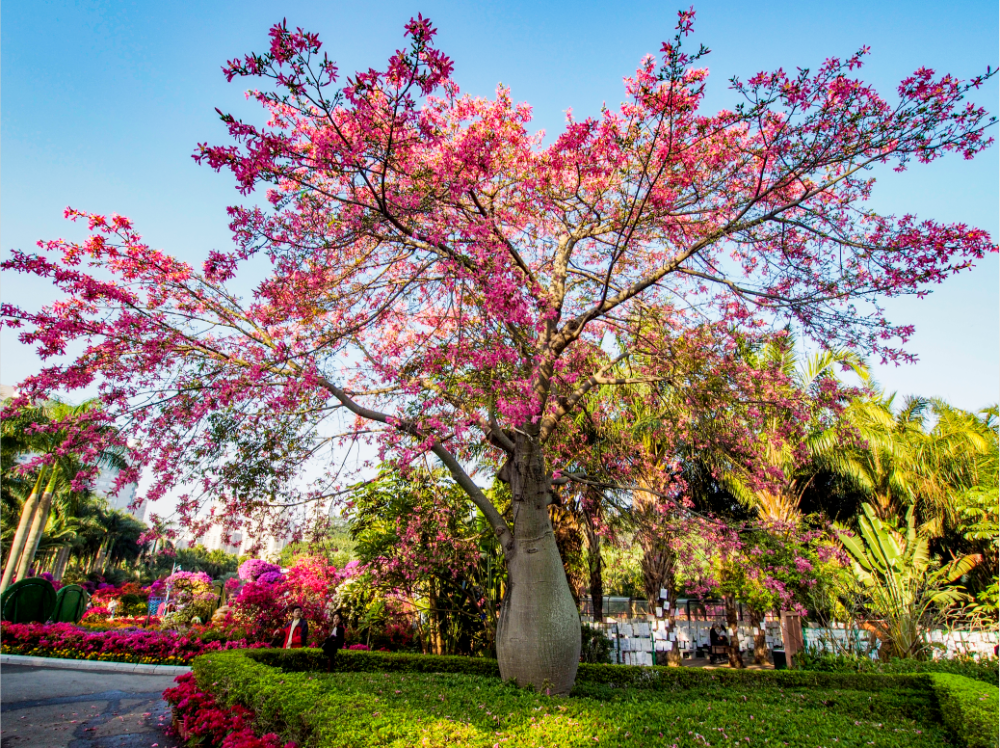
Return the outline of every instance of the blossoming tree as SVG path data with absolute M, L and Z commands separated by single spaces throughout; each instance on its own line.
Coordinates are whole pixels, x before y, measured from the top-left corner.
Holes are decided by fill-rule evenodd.
M 671 347 L 695 317 L 727 330 L 752 331 L 776 319 L 792 323 L 819 342 L 899 358 L 910 328 L 888 322 L 876 297 L 919 292 L 997 248 L 983 230 L 878 214 L 864 205 L 873 186 L 871 167 L 929 162 L 952 150 L 970 158 L 988 145 L 986 112 L 964 101 L 991 73 L 966 82 L 922 68 L 901 83 L 892 104 L 855 76 L 866 52 L 791 75 L 779 70 L 732 83 L 741 105 L 712 115 L 700 110 L 707 73 L 681 43 L 692 31 L 693 11 L 681 13 L 676 36 L 625 81 L 626 103 L 583 121 L 569 117 L 564 131 L 550 142 L 528 130 L 532 110 L 500 86 L 492 100 L 461 94 L 428 20 L 419 17 L 406 25 L 407 44 L 382 69 L 361 72 L 343 82 L 314 34 L 275 25 L 269 50 L 229 62 L 225 74 L 270 82 L 252 94 L 270 117 L 261 127 L 224 115 L 233 144 L 198 147 L 197 160 L 234 174 L 244 194 L 266 185 L 269 207 L 231 207 L 234 252 L 212 252 L 201 270 L 145 245 L 127 218 L 67 212 L 92 228 L 89 240 L 43 242 L 41 254 L 13 253 L 4 268 L 50 278 L 67 297 L 37 312 L 4 305 L 3 314 L 44 357 L 58 357 L 73 343 L 84 352 L 23 382 L 25 399 L 97 383 L 108 414 L 141 445 L 141 457 L 156 478 L 149 499 L 176 485 L 194 481 L 224 507 L 219 521 L 263 515 L 290 502 L 293 477 L 323 441 L 321 422 L 345 413 L 349 436 L 374 438 L 401 463 L 432 452 L 487 518 L 504 549 L 510 579 L 496 639 L 502 675 L 565 693 L 573 683 L 579 651 L 579 620 L 551 531 L 548 510 L 556 484 L 577 479 L 555 449 L 590 391 L 671 377 Z M 490 464 L 509 485 L 514 505 L 508 522 L 473 479 L 475 470 Z M 244 300 L 232 282 L 242 263 L 260 252 L 271 261 L 270 275 Z M 306 500 L 329 500 L 333 489 L 317 484 Z M 192 519 L 198 498 L 188 493 L 179 508 Z M 642 363 L 623 376 L 621 364 L 640 354 Z

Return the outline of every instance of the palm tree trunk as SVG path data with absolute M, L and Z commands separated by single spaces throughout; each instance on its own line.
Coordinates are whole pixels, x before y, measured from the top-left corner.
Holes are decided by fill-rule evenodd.
M 71 549 L 69 545 L 61 547 L 57 555 L 53 572 L 54 580 L 61 581 L 65 571 L 68 562 Z
M 17 567 L 17 579 L 25 578 L 33 563 L 48 520 L 59 475 L 59 468 L 54 466 L 51 471 L 49 480 L 36 509 L 25 545 Z
M 17 530 L 11 545 L 0 586 L 0 592 L 4 592 L 15 579 L 15 573 L 27 539 L 37 507 L 41 497 L 41 488 L 44 476 L 44 467 L 39 472 L 36 482 L 28 499 L 23 506 Z

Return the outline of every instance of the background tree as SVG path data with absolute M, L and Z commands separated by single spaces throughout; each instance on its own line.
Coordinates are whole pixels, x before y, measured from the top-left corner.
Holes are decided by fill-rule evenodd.
M 964 82 L 923 69 L 901 82 L 892 105 L 854 76 L 867 51 L 790 76 L 779 70 L 732 83 L 743 104 L 713 115 L 701 111 L 707 71 L 697 67 L 707 48 L 689 55 L 682 42 L 692 32 L 693 10 L 680 13 L 677 35 L 626 80 L 626 103 L 593 119 L 573 121 L 548 145 L 527 130 L 531 112 L 501 87 L 492 101 L 462 95 L 451 78 L 452 62 L 433 45 L 434 29 L 421 17 L 407 24 L 408 47 L 394 54 L 385 69 L 358 73 L 337 90 L 339 73 L 314 34 L 275 25 L 269 50 L 228 63 L 226 77 L 261 77 L 276 84 L 252 93 L 269 114 L 263 128 L 223 116 L 235 144 L 199 147 L 198 160 L 233 172 L 243 193 L 268 184 L 268 208 L 232 208 L 235 251 L 211 253 L 201 272 L 145 245 L 126 218 L 68 213 L 88 222 L 95 235 L 83 243 L 50 242 L 39 256 L 13 252 L 3 268 L 51 278 L 68 298 L 34 313 L 4 305 L 4 314 L 46 358 L 78 345 L 85 351 L 70 365 L 57 364 L 21 384 L 26 399 L 97 381 L 108 415 L 141 445 L 141 457 L 156 477 L 149 499 L 188 481 L 223 502 L 223 516 L 281 513 L 285 499 L 303 500 L 294 478 L 324 441 L 319 424 L 342 413 L 354 438 L 374 437 L 403 464 L 433 452 L 489 522 L 505 554 L 509 581 L 497 635 L 502 676 L 564 693 L 571 688 L 579 655 L 579 619 L 548 520 L 554 481 L 572 478 L 554 445 L 589 391 L 631 383 L 611 374 L 619 363 L 640 352 L 647 363 L 640 380 L 663 380 L 672 373 L 668 346 L 696 314 L 707 314 L 721 329 L 755 330 L 777 318 L 792 322 L 825 345 L 906 358 L 894 341 L 910 331 L 886 321 L 876 298 L 917 292 L 996 249 L 986 231 L 876 214 L 867 205 L 876 164 L 902 169 L 955 151 L 970 158 L 987 146 L 987 114 L 964 99 L 985 77 Z M 272 449 L 273 478 L 264 485 L 235 484 L 228 466 L 251 458 L 229 441 L 249 432 L 297 435 Z M 245 301 L 228 284 L 243 262 L 260 251 L 272 262 L 272 272 Z M 509 485 L 514 508 L 509 523 L 471 476 L 490 464 Z M 329 485 L 313 485 L 304 500 L 327 501 L 339 484 L 333 475 Z M 651 310 L 676 334 L 656 339 L 644 321 Z M 190 494 L 179 505 L 189 523 L 200 505 Z M 220 412 L 239 428 L 213 431 L 211 418 Z M 475 465 L 470 454 L 485 440 L 491 451 Z M 602 347 L 609 333 L 620 341 L 616 351 Z

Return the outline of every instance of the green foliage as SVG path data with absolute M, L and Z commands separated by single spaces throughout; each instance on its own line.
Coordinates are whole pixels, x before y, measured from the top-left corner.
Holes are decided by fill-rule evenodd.
M 951 731 L 959 745 L 969 748 L 996 748 L 998 744 L 998 726 L 1000 722 L 1000 710 L 997 705 L 1000 700 L 1000 690 L 995 684 L 985 684 L 952 674 L 937 673 L 930 675 L 932 688 L 935 693 L 943 722 Z
M 965 598 L 960 588 L 950 585 L 973 567 L 978 559 L 964 556 L 945 565 L 930 556 L 928 538 L 917 530 L 912 506 L 907 512 L 905 535 L 877 517 L 874 507 L 866 503 L 863 507 L 866 516 L 859 519 L 861 537 L 842 536 L 841 541 L 852 558 L 854 572 L 865 594 L 871 622 L 892 655 L 899 657 L 922 656 L 927 648 L 923 633 L 937 620 L 941 611 Z
M 342 568 L 358 557 L 355 551 L 356 541 L 351 537 L 349 525 L 345 520 L 336 518 L 328 521 L 321 531 L 317 532 L 317 538 L 310 541 L 301 541 L 290 543 L 282 549 L 278 563 L 283 567 L 288 567 L 292 565 L 296 557 L 303 555 L 314 556 L 321 556 L 331 565 Z
M 612 642 L 602 630 L 583 623 L 581 627 L 582 644 L 581 649 L 581 662 L 590 663 L 609 663 L 612 647 Z
M 499 682 L 494 661 L 451 657 L 345 652 L 338 673 L 309 672 L 309 665 L 322 666 L 319 651 L 256 650 L 215 653 L 197 658 L 193 667 L 199 686 L 225 705 L 241 704 L 256 712 L 256 733 L 275 732 L 282 739 L 306 748 L 427 745 L 489 748 L 495 744 L 563 747 L 599 744 L 630 747 L 677 744 L 677 748 L 742 743 L 812 748 L 817 745 L 866 746 L 871 743 L 891 748 L 940 746 L 948 741 L 948 729 L 940 722 L 937 704 L 943 695 L 931 689 L 930 676 L 898 676 L 785 672 L 709 671 L 684 668 L 634 668 L 606 665 L 582 665 L 578 684 L 571 698 L 554 698 Z
M 901 674 L 926 673 L 948 673 L 991 684 L 996 684 L 1000 675 L 997 658 L 981 658 L 963 657 L 933 660 L 918 660 L 911 658 L 902 658 L 885 661 L 873 660 L 865 655 L 835 654 L 816 652 L 808 649 L 796 656 L 796 669 L 801 670 L 820 672 Z
M 444 471 L 416 470 L 407 475 L 386 469 L 376 480 L 358 488 L 352 495 L 353 504 L 348 521 L 358 560 L 372 568 L 369 589 L 362 608 L 358 606 L 357 582 L 344 591 L 355 599 L 346 608 L 359 623 L 370 626 L 381 617 L 382 626 L 392 618 L 392 599 L 409 598 L 421 614 L 425 648 L 442 653 L 491 653 L 506 576 L 506 566 L 495 533 L 465 494 Z

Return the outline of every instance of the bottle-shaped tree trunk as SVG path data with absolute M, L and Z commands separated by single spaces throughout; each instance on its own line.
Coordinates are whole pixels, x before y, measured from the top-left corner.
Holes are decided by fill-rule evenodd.
M 503 472 L 512 493 L 512 534 L 505 548 L 508 571 L 508 584 L 502 605 L 497 634 L 497 655 L 502 678 L 557 694 L 568 694 L 574 683 L 581 651 L 581 624 L 578 610 L 574 602 L 555 540 L 548 512 L 551 485 L 540 446 L 534 438 L 519 431 L 515 437 L 515 450 Z

